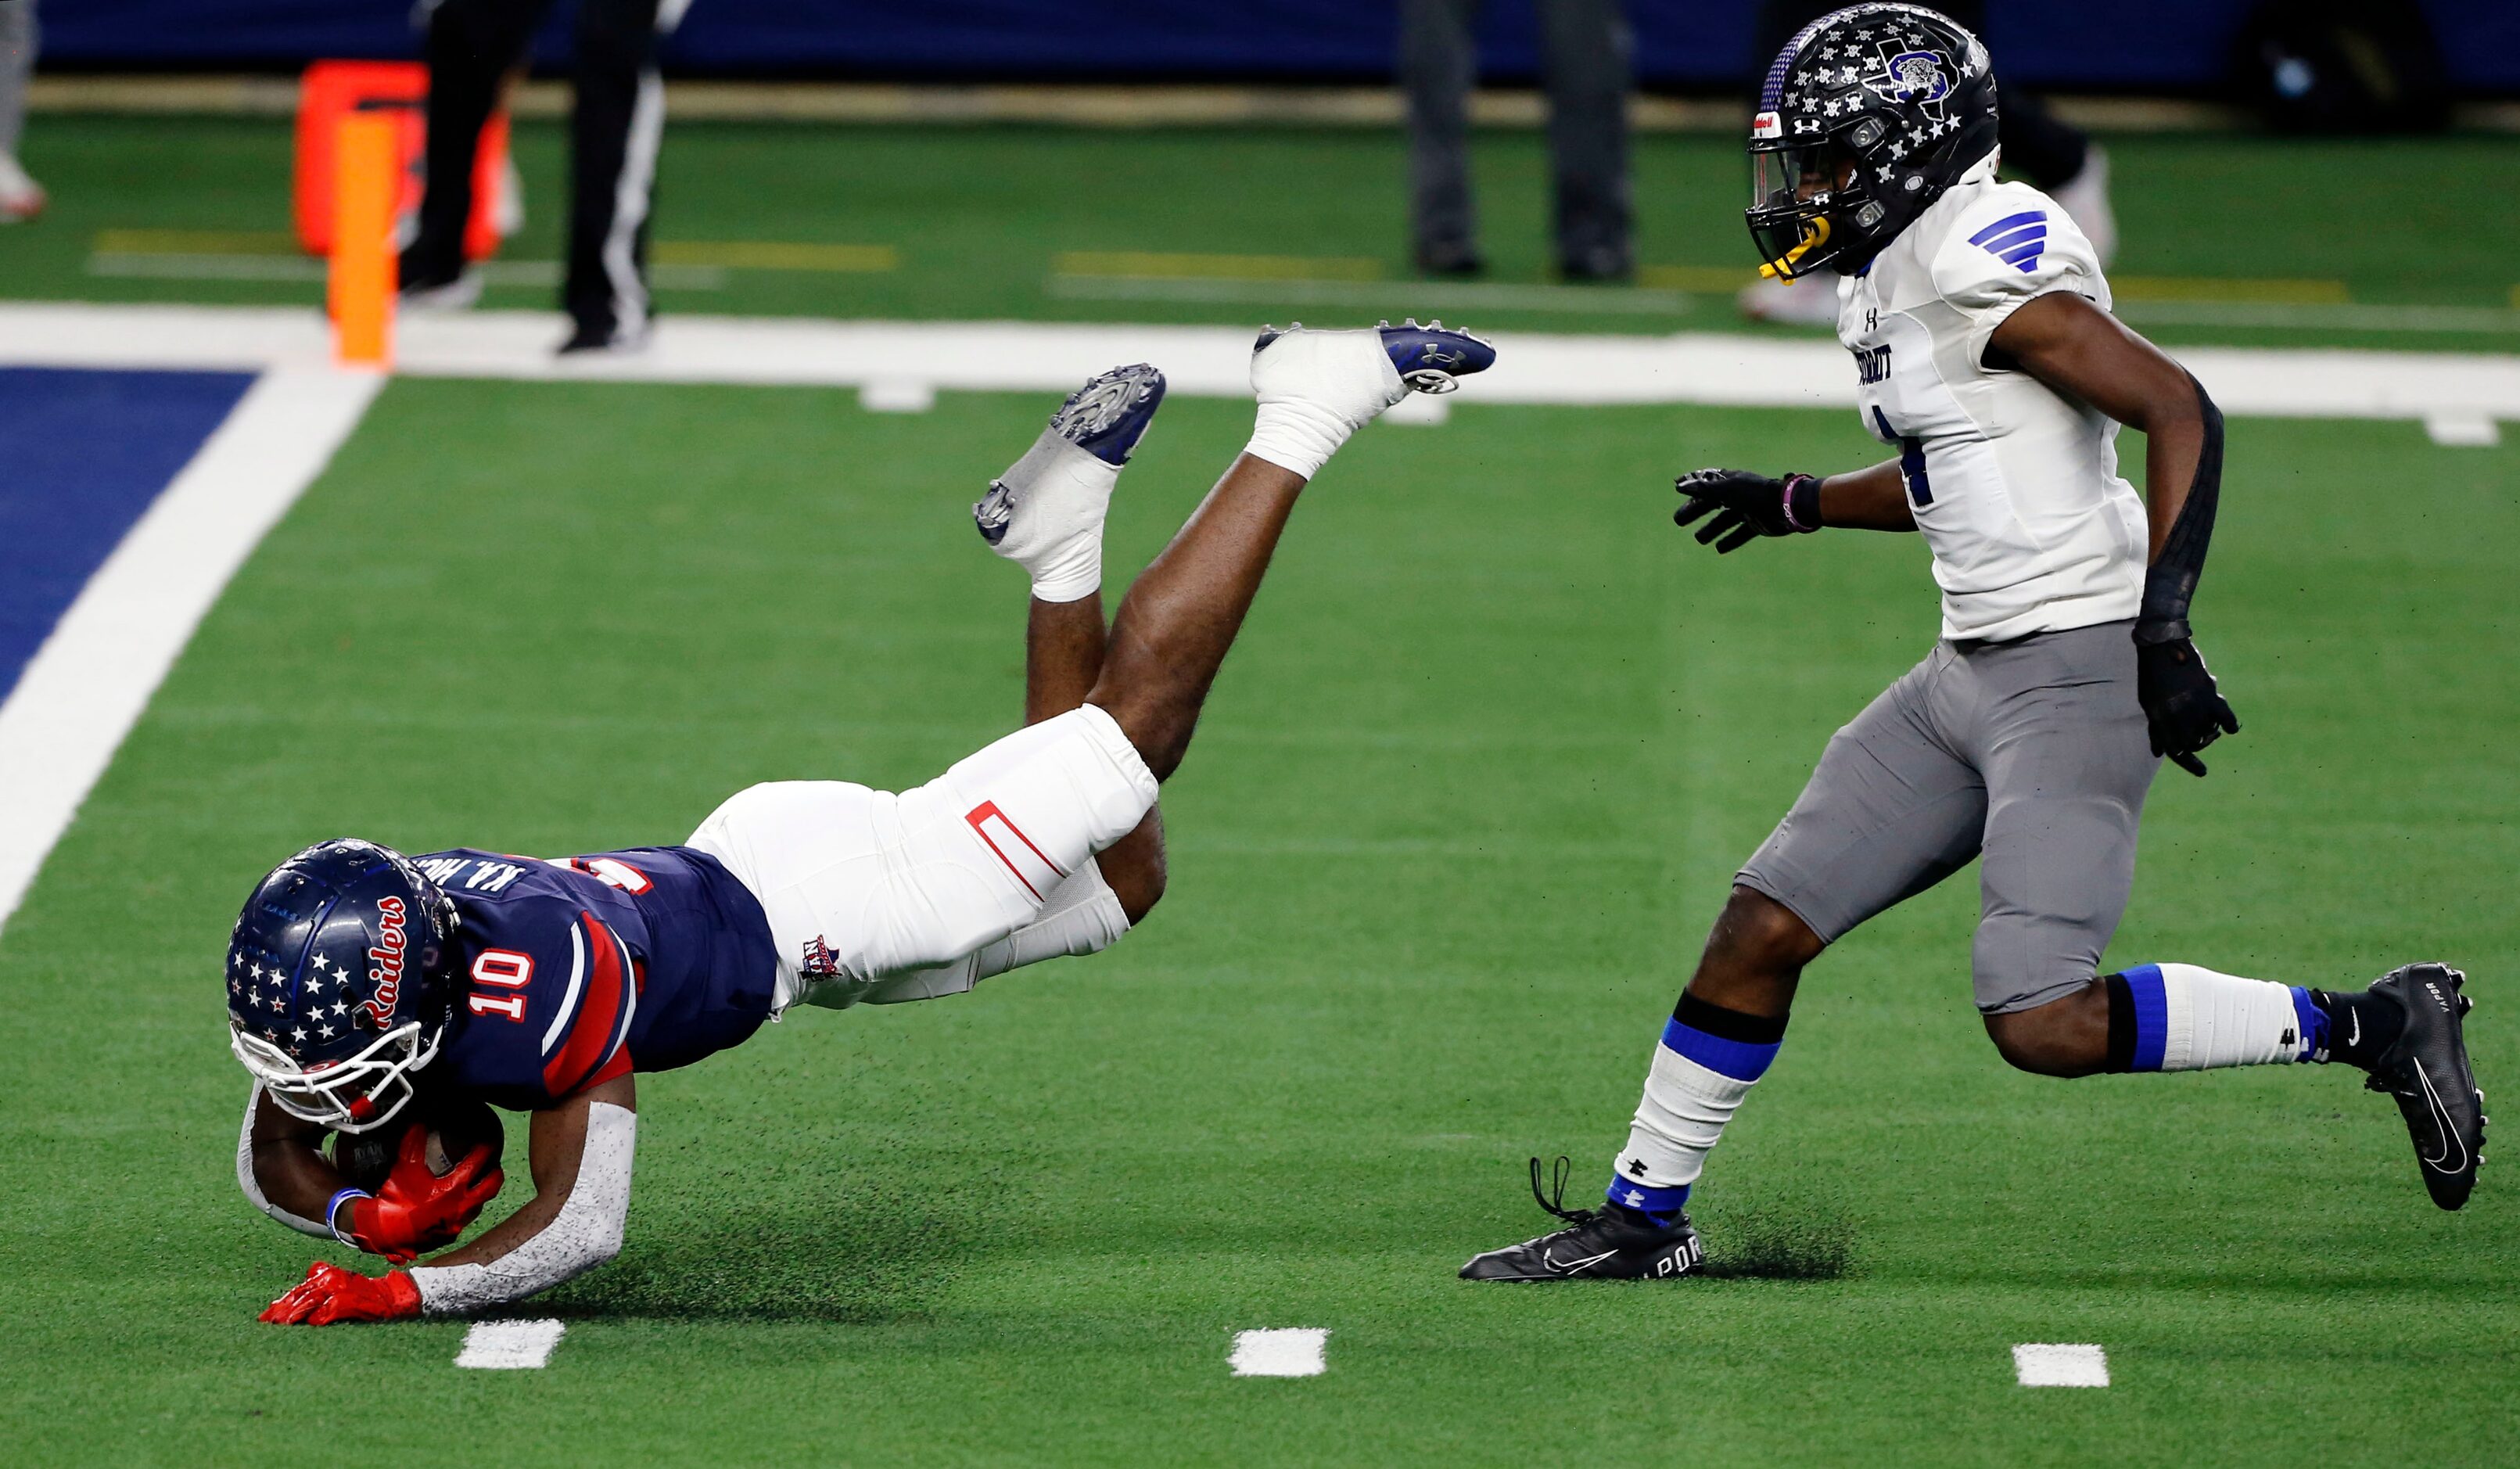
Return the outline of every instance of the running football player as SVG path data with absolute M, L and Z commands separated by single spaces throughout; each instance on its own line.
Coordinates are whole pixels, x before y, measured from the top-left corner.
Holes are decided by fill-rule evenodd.
M 1151 366 L 1122 368 L 1089 381 L 973 510 L 984 539 L 1030 574 L 1025 727 L 899 796 L 826 780 L 758 785 L 727 801 L 684 843 L 546 861 L 467 848 L 414 857 L 354 838 L 311 846 L 260 880 L 233 931 L 225 974 L 233 1050 L 255 1079 L 237 1155 L 240 1186 L 275 1220 L 402 1262 L 452 1242 L 499 1186 L 485 1146 L 433 1174 L 417 1127 L 374 1195 L 348 1182 L 322 1149 L 328 1134 L 373 1131 L 440 1094 L 528 1112 L 532 1199 L 453 1254 L 373 1277 L 321 1262 L 262 1318 L 313 1324 L 470 1312 L 528 1296 L 608 1260 L 620 1249 L 632 1172 L 636 1074 L 677 1068 L 737 1044 L 798 1003 L 835 1008 L 950 995 L 1018 965 L 1104 948 L 1145 918 L 1165 886 L 1157 787 L 1181 763 L 1201 707 L 1301 491 L 1350 435 L 1412 390 L 1443 391 L 1495 358 L 1478 338 L 1414 323 L 1363 332 L 1264 332 L 1251 361 L 1258 421 L 1250 444 L 1129 590 L 1106 636 L 1101 602 L 1102 521 L 1119 473 L 1160 404 L 1165 383 Z
M 1702 1259 L 1684 1205 L 1724 1126 L 1778 1051 L 1799 975 L 1832 941 L 1978 858 L 1983 901 L 1973 951 L 1974 997 L 1992 1041 L 2012 1066 L 2050 1077 L 2341 1061 L 2398 1099 L 2433 1202 L 2456 1210 L 2471 1190 L 2486 1126 L 2462 1038 L 2463 975 L 2440 963 L 2408 964 L 2358 992 L 2313 988 L 2167 962 L 2097 970 L 2132 887 L 2140 808 L 2162 756 L 2202 777 L 2201 750 L 2240 726 L 2191 640 L 2188 615 L 2214 526 L 2225 439 L 2219 411 L 2180 365 L 2119 323 L 2092 246 L 2066 213 L 2030 186 L 1996 181 L 1996 87 L 1982 44 L 1945 17 L 1910 4 L 1865 4 L 1831 13 L 1793 36 L 1769 71 L 1749 145 L 1755 179 L 1748 223 L 1772 277 L 1836 272 L 1839 337 L 1854 356 L 1862 420 L 1898 457 L 1833 478 L 1705 469 L 1680 479 L 1678 521 L 1724 554 L 1761 538 L 1843 528 L 1922 533 L 1942 594 L 1942 640 L 1830 741 L 1798 802 L 1745 865 L 1664 1031 L 1600 1210 L 1540 1199 L 1567 1227 L 1470 1260 L 1461 1274 L 1483 1280 L 1678 1277 Z M 2144 433 L 2148 497 L 2118 477 L 2113 439 L 2121 424 Z

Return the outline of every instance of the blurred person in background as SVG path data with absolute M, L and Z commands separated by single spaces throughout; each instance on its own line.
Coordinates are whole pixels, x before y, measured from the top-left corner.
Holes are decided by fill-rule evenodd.
M 2108 156 L 2088 134 L 2052 115 L 2036 96 L 2017 88 L 2006 88 L 1999 102 L 1999 144 L 2004 168 L 2052 198 L 2085 233 L 2103 267 L 2113 260 L 2117 234 L 2109 199 Z M 1801 325 L 1834 326 L 1837 318 L 1837 297 L 1823 282 L 1796 285 L 1764 278 L 1740 292 L 1739 306 L 1751 319 Z M 1756 56 L 1773 58 L 1802 27 L 1841 7 L 1823 0 L 1766 0 L 1760 7 Z M 1950 0 L 1930 7 L 1980 36 L 1986 33 L 1985 0 Z
M 1633 80 L 1631 32 L 1618 0 L 1538 0 L 1554 192 L 1554 227 L 1559 272 L 1570 282 L 1624 281 L 1634 270 L 1626 107 Z M 1476 78 L 1475 28 L 1482 0 L 1402 0 L 1401 74 L 1408 101 L 1416 262 L 1432 275 L 1472 276 L 1485 268 L 1478 243 L 1469 168 L 1467 100 Z
M 656 60 L 658 40 L 678 23 L 690 0 L 582 0 L 576 23 L 571 131 L 572 198 L 562 303 L 573 322 L 562 354 L 634 350 L 644 345 L 652 312 L 646 281 L 648 224 L 664 100 Z M 463 260 L 463 236 L 472 208 L 472 179 L 479 135 L 512 71 L 520 68 L 549 0 L 437 0 L 429 7 L 427 56 L 430 74 L 425 189 L 416 236 L 400 256 L 401 290 L 407 305 L 459 309 L 477 300 L 481 280 Z
M 47 201 L 46 193 L 25 172 L 17 158 L 27 91 L 38 42 L 34 0 L 0 0 L 0 224 L 29 220 L 41 212 Z

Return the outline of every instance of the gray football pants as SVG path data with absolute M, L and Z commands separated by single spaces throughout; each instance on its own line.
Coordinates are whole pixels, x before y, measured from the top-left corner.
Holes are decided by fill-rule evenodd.
M 1538 0 L 1553 176 L 1556 243 L 1560 262 L 1621 272 L 1631 264 L 1631 202 L 1626 106 L 1632 83 L 1632 36 L 1619 0 Z M 1476 234 L 1468 153 L 1467 98 L 1475 82 L 1475 26 L 1482 0 L 1402 0 L 1401 71 L 1407 95 L 1412 156 L 1413 221 L 1419 250 L 1473 246 Z
M 0 155 L 15 156 L 22 133 L 27 88 L 39 41 L 34 0 L 0 0 Z
M 1973 946 L 1973 999 L 1984 1014 L 2018 1012 L 2060 998 L 2092 980 L 2132 890 L 2141 807 L 2156 769 L 2137 693 L 2132 622 L 2118 621 L 1996 644 L 1942 643 L 1833 736 L 1801 797 L 1735 880 L 1786 906 L 1828 942 L 1982 856 L 1982 912 Z

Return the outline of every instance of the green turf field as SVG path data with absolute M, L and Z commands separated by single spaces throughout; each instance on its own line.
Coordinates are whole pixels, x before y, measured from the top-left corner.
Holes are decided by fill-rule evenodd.
M 1737 142 L 1713 135 L 1641 135 L 1635 170 L 1642 290 L 1546 290 L 1546 169 L 1537 133 L 1486 133 L 1477 144 L 1493 278 L 1469 288 L 1410 285 L 1400 137 L 1369 130 L 1112 132 L 1089 129 L 676 124 L 666 137 L 655 212 L 660 263 L 757 259 L 726 245 L 875 246 L 893 252 L 888 269 L 845 258 L 795 261 L 851 268 L 728 268 L 696 286 L 690 274 L 660 273 L 657 298 L 665 311 L 909 317 L 1240 322 L 1295 314 L 1321 320 L 1437 308 L 1495 328 L 1605 331 L 1741 330 L 1729 292 L 1757 263 L 1740 221 L 1747 177 Z M 2205 133 L 2109 138 L 2125 247 L 2112 272 L 2126 315 L 2164 341 L 2497 350 L 2520 349 L 2520 273 L 2506 242 L 2520 235 L 2520 196 L 2450 182 L 2506 175 L 2514 145 L 2507 135 L 2318 143 Z M 320 284 L 99 272 L 168 269 L 167 253 L 233 253 L 288 249 L 291 128 L 283 120 L 41 116 L 27 132 L 25 162 L 53 191 L 55 207 L 37 226 L 0 230 L 0 294 L 106 300 L 320 301 Z M 550 261 L 561 250 L 565 137 L 556 124 L 518 127 L 530 223 L 508 256 Z M 550 285 L 492 286 L 491 306 L 549 306 Z M 1309 300 L 1276 277 L 1330 279 Z
M 1920 545 L 1844 532 L 1716 561 L 1666 524 L 1671 472 L 1704 462 L 1849 464 L 1872 453 L 1847 413 L 1458 406 L 1448 426 L 1368 431 L 1314 487 L 1166 804 L 1173 893 L 1127 943 L 926 1005 L 801 1015 L 693 1070 L 641 1079 L 642 1157 L 626 1253 L 555 1298 L 570 1333 L 543 1372 L 455 1372 L 461 1324 L 284 1331 L 252 1320 L 311 1254 L 237 1196 L 230 1162 L 245 1079 L 225 1051 L 215 965 L 238 900 L 277 856 L 335 831 L 548 854 L 678 839 L 725 793 L 763 777 L 916 782 L 1011 725 L 1019 703 L 1021 577 L 973 545 L 963 507 L 1034 432 L 1048 400 L 947 393 L 926 416 L 870 416 L 839 391 L 399 382 L 220 603 L 0 942 L 0 1436 L 13 1462 L 271 1463 L 311 1453 L 412 1462 L 1680 1463 L 2506 1463 L 2520 1457 L 2520 1202 L 2494 1169 L 2463 1215 L 2426 1204 L 2393 1108 L 2340 1068 L 2047 1081 L 2004 1070 L 1968 1005 L 1968 877 L 1856 934 L 1812 971 L 1790 1043 L 1715 1158 L 1696 1212 L 1724 1279 L 1520 1291 L 1455 1281 L 1465 1255 L 1536 1232 L 1523 1159 L 1570 1151 L 1588 1192 L 1619 1140 L 1649 1049 L 1731 870 L 1789 801 L 1828 732 L 1928 645 L 1935 615 Z M 2514 808 L 2520 448 L 2437 448 L 2412 425 L 2237 422 L 2199 635 L 2247 725 L 2203 781 L 2162 776 L 2119 962 L 2171 958 L 2318 985 L 2439 954 L 2474 975 L 2476 1067 L 2493 1092 L 2520 1066 Z M 1242 405 L 1178 399 L 1122 485 L 1109 562 L 1123 574 L 1156 548 L 1248 429 Z M 1328 1327 L 1329 1371 L 1298 1382 L 1228 1378 L 1236 1330 Z M 2103 1343 L 2116 1384 L 2100 1393 L 2018 1389 L 2007 1348 L 2024 1341 Z

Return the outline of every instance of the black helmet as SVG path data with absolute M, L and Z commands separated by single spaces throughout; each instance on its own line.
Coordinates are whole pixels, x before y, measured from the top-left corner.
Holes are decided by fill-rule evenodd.
M 348 838 L 317 844 L 290 858 L 259 881 L 232 932 L 225 972 L 232 1050 L 284 1111 L 345 1132 L 367 1131 L 390 1119 L 412 1095 L 411 1074 L 433 1057 L 454 1004 L 457 916 L 451 900 L 402 853 L 374 843 Z
M 1745 216 L 1763 260 L 1762 274 L 1789 280 L 1812 274 L 1823 265 L 1853 274 L 1997 145 L 1997 91 L 1985 46 L 1968 30 L 1932 10 L 1912 4 L 1869 3 L 1838 10 L 1811 23 L 1786 43 L 1767 75 L 1748 147 L 1753 164 L 1753 202 Z

